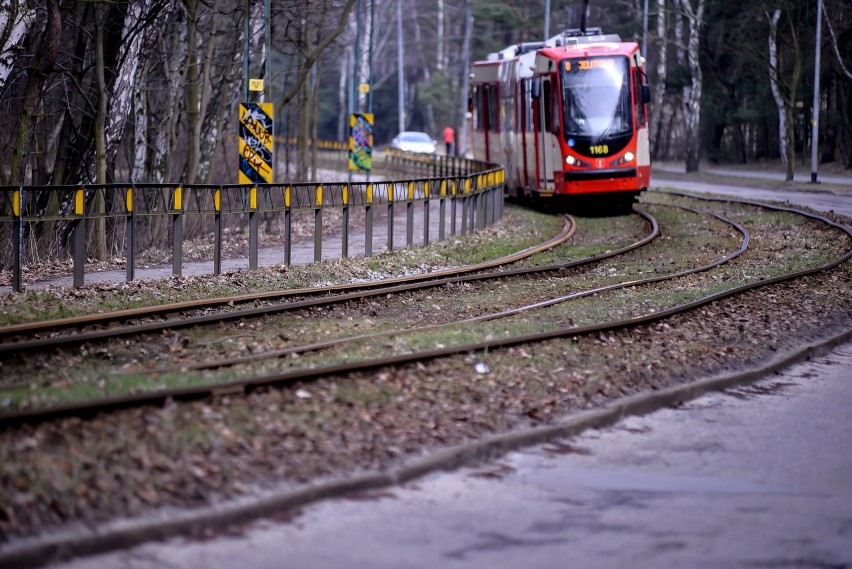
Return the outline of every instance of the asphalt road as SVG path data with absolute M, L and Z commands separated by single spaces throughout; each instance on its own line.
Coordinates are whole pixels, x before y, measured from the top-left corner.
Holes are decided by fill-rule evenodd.
M 852 216 L 852 176 L 826 176 L 819 179 L 845 188 L 841 190 L 834 190 L 818 184 L 809 184 L 809 173 L 806 184 L 801 184 L 798 188 L 786 190 L 776 189 L 745 188 L 733 182 L 729 184 L 682 180 L 666 175 L 673 173 L 683 173 L 683 168 L 655 167 L 652 176 L 652 186 L 657 187 L 670 187 L 695 192 L 728 195 L 763 201 L 786 202 L 796 205 L 804 205 L 826 212 L 832 211 L 848 216 Z M 716 169 L 702 169 L 702 171 L 724 177 L 735 177 L 782 181 L 785 174 L 767 171 L 755 171 L 747 172 L 738 170 Z M 796 181 L 805 177 L 801 174 L 797 174 Z
M 737 168 L 718 168 L 702 166 L 700 170 L 705 173 L 730 177 L 748 178 L 762 180 L 785 181 L 787 172 Z M 818 189 L 820 183 L 852 186 L 852 176 L 846 176 L 831 174 L 824 174 L 817 172 L 817 184 L 813 185 L 813 189 Z M 685 173 L 684 166 L 654 165 L 654 174 L 677 173 Z M 805 171 L 801 170 L 794 173 L 794 182 L 811 184 L 812 176 L 810 170 Z

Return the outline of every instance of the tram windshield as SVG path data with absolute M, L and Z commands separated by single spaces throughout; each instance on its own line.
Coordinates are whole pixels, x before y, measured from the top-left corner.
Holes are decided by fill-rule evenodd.
M 629 88 L 629 67 L 627 58 L 620 56 L 594 57 L 563 60 L 560 65 L 562 93 L 563 116 L 565 124 L 564 132 L 566 139 L 570 137 L 588 137 L 595 143 L 610 137 L 624 134 L 630 131 L 632 126 L 631 107 Z

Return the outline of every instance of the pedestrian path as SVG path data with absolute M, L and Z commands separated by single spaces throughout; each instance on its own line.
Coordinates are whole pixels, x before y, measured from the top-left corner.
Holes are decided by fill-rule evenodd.
M 372 253 L 375 254 L 389 249 L 387 213 L 389 208 L 383 206 L 374 208 L 372 239 Z M 394 209 L 393 240 L 393 250 L 403 249 L 408 243 L 408 233 L 407 204 L 395 204 Z M 313 238 L 294 239 L 291 248 L 290 265 L 304 265 L 314 263 L 316 255 Z M 95 272 L 86 272 L 84 279 L 84 284 L 126 283 L 126 268 Z M 323 235 L 320 260 L 338 259 L 343 257 L 343 236 L 338 232 L 332 235 Z M 258 268 L 284 264 L 285 252 L 283 241 L 280 247 L 267 247 L 258 249 Z M 451 235 L 454 215 L 456 234 L 462 231 L 462 205 L 460 200 L 456 202 L 455 212 L 452 207 L 452 200 L 445 201 L 444 229 L 446 238 Z M 412 246 L 425 245 L 427 236 L 424 231 L 424 210 L 422 204 L 415 204 L 412 219 Z M 154 267 L 135 268 L 135 280 L 149 280 L 166 279 L 174 276 L 171 264 Z M 348 257 L 364 256 L 366 248 L 366 235 L 364 227 L 350 230 L 348 242 Z M 214 270 L 212 259 L 203 261 L 183 261 L 181 269 L 182 276 L 195 276 L 212 275 Z M 436 242 L 439 238 L 441 215 L 439 200 L 429 200 L 429 226 L 428 243 Z M 50 286 L 73 287 L 73 274 L 58 278 L 26 284 L 25 290 L 40 290 Z M 250 270 L 247 257 L 221 260 L 221 273 L 226 273 Z M 11 293 L 11 286 L 0 286 L 0 294 Z
M 781 181 L 786 180 L 786 173 L 782 171 L 748 169 L 744 170 L 732 168 L 710 168 L 702 167 L 699 172 L 720 176 Z M 848 175 L 828 174 L 818 174 L 817 179 L 818 183 L 822 183 L 846 186 L 852 186 L 852 173 Z M 657 173 L 669 173 L 686 174 L 685 166 L 662 164 L 652 166 L 652 174 Z M 794 181 L 801 183 L 811 183 L 811 171 L 798 171 L 794 173 Z

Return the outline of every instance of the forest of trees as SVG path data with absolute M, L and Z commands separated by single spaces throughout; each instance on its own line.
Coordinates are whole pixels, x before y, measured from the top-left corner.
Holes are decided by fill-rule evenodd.
M 583 0 L 269 0 L 268 4 L 259 0 L 0 0 L 0 185 L 49 185 L 106 182 L 234 183 L 237 176 L 237 103 L 258 98 L 274 103 L 276 136 L 297 142 L 277 150 L 279 171 L 289 165 L 291 179 L 309 178 L 308 139 L 346 139 L 349 109 L 367 110 L 367 95 L 350 104 L 354 84 L 371 83 L 369 108 L 375 115 L 375 143 L 385 144 L 400 127 L 399 109 L 404 109 L 404 127 L 437 135 L 448 124 L 459 130 L 464 118 L 465 25 L 471 15 L 469 54 L 472 61 L 513 43 L 543 39 L 545 5 L 550 5 L 549 34 L 579 26 Z M 647 0 L 591 0 L 587 23 L 646 45 L 647 71 L 652 88 L 652 144 L 654 160 L 683 160 L 691 170 L 701 161 L 746 163 L 779 159 L 791 165 L 809 156 L 818 0 Z M 823 0 L 819 160 L 852 165 L 852 73 L 852 0 Z M 266 92 L 247 92 L 247 77 L 266 79 Z M 403 104 L 399 104 L 399 55 L 403 60 Z M 360 78 L 351 80 L 357 57 Z M 647 3 L 647 37 L 642 31 Z

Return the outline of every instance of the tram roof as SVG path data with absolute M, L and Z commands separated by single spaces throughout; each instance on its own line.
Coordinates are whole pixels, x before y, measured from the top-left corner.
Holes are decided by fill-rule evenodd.
M 539 52 L 539 55 L 555 60 L 559 60 L 569 57 L 588 57 L 614 55 L 620 55 L 629 56 L 638 50 L 638 44 L 634 42 L 604 41 L 597 43 L 592 43 L 572 44 L 542 48 Z

